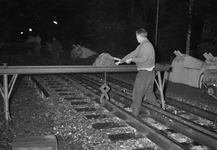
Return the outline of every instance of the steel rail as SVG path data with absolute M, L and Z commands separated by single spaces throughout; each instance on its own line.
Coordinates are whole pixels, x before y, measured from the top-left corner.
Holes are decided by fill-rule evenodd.
M 141 108 L 141 113 L 144 114 L 145 114 L 147 109 L 151 112 L 151 117 L 156 120 L 167 126 L 168 126 L 174 130 L 183 134 L 195 140 L 196 141 L 205 145 L 212 148 L 216 148 L 217 146 L 217 134 L 195 123 L 189 121 L 185 119 L 163 110 L 155 107 L 149 104 L 145 103 L 143 103 L 143 105 Z M 125 103 L 126 105 L 127 106 L 131 106 L 130 105 L 132 101 L 130 97 L 122 94 L 121 98 L 120 95 L 121 93 L 114 90 L 113 92 L 110 92 L 110 96 L 114 98 L 116 100 L 122 103 Z
M 152 141 L 162 148 L 166 150 L 186 150 L 186 147 L 170 139 L 169 139 L 163 134 L 152 127 L 146 123 L 142 120 L 136 117 L 130 113 L 121 108 L 117 106 L 113 103 L 112 102 L 105 99 L 104 98 L 102 103 L 101 104 L 100 96 L 100 91 L 98 92 L 93 91 L 89 89 L 87 89 L 87 86 L 83 85 L 89 83 L 89 81 L 81 82 L 85 84 L 81 85 L 77 80 L 75 76 L 75 79 L 74 77 L 62 76 L 66 81 L 72 80 L 77 83 L 77 86 L 85 91 L 86 91 L 86 95 L 92 97 L 92 99 L 98 103 L 116 116 L 123 120 L 129 125 L 136 129 L 141 133 L 143 134 Z M 98 87 L 97 90 L 99 90 Z
M 114 83 L 118 85 L 127 89 L 133 90 L 133 85 L 129 83 L 124 82 L 117 79 L 115 79 L 111 77 L 110 76 L 109 74 L 106 79 L 107 79 L 108 82 Z M 101 74 L 96 74 L 92 75 L 95 76 L 101 79 L 102 79 L 105 77 Z
M 141 111 L 142 112 L 146 109 L 148 108 L 149 109 L 151 113 L 151 117 L 156 120 L 167 126 L 172 128 L 172 129 L 181 133 L 193 139 L 199 143 L 200 143 L 209 147 L 210 148 L 214 149 L 217 148 L 217 133 L 216 133 L 205 128 L 195 123 L 191 122 L 186 119 L 182 118 L 171 113 L 169 113 L 149 104 L 145 103 L 143 103 L 143 107 Z
M 210 120 L 214 122 L 216 122 L 217 120 L 217 114 L 201 109 L 198 108 L 194 106 L 181 102 L 177 100 L 171 99 L 173 98 L 165 97 L 166 102 L 167 104 L 180 109 L 193 114 L 199 116 L 208 120 Z
M 35 87 L 37 87 L 41 94 L 42 98 L 47 98 L 51 95 L 44 89 L 43 85 L 42 87 L 41 85 L 34 76 L 30 76 L 30 81 L 32 81 L 33 82 Z
M 113 67 L 109 67 L 103 68 L 105 67 L 84 66 L 16 66 L 0 67 L 0 74 L 48 74 L 53 73 L 51 74 L 58 73 L 84 73 L 103 72 L 131 72 L 136 71 L 136 66 L 131 65 L 127 66 L 123 66 L 125 65 L 121 66 Z
M 137 70 L 136 66 L 134 65 L 121 65 L 114 67 L 95 67 L 91 65 L 84 65 L 80 66 L 0 66 L 0 74 L 41 74 L 48 74 L 53 73 L 51 74 L 58 73 L 88 73 L 107 72 L 136 72 Z M 158 71 L 169 71 L 170 67 L 169 65 L 156 65 L 155 69 Z
M 215 133 L 195 123 L 189 121 L 185 119 L 163 110 L 146 103 L 146 104 L 142 106 L 141 109 L 141 113 L 145 113 L 147 109 L 151 112 L 151 117 L 156 120 L 170 127 L 174 130 L 179 132 L 193 139 L 198 142 L 203 144 L 211 148 L 216 148 L 217 146 L 217 133 Z M 109 92 L 110 96 L 111 97 L 118 101 L 122 103 L 125 103 L 129 106 L 132 101 L 131 98 L 127 97 L 124 96 L 121 92 L 117 92 L 117 90 L 113 90 Z M 92 81 L 87 81 L 85 80 L 85 84 L 87 82 L 91 84 L 91 87 L 94 83 L 95 84 L 94 86 L 97 90 L 97 84 L 99 87 L 99 83 Z M 83 78 L 84 80 L 86 78 L 84 76 Z M 81 78 L 83 77 L 82 76 L 78 76 Z M 120 94 L 122 95 L 120 97 L 119 93 Z
M 166 96 L 165 94 L 165 98 L 166 104 L 167 104 L 180 109 L 193 114 L 214 122 L 216 122 L 217 120 L 217 114 L 198 108 L 192 105 L 189 105 L 189 104 L 178 101 Z M 109 76 L 107 76 L 107 81 L 109 81 L 109 82 L 117 84 L 127 89 L 131 90 L 133 89 L 133 85 L 129 83 L 126 83 L 122 81 L 115 79 Z M 96 74 L 98 75 L 93 75 L 96 76 L 102 79 L 103 77 L 103 75 L 102 75 Z M 157 93 L 156 94 L 157 98 L 160 98 L 160 93 L 155 92 Z

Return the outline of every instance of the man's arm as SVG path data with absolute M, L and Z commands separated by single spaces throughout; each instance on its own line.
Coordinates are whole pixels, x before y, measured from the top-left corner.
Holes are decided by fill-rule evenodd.
M 144 52 L 143 52 L 141 57 L 133 58 L 131 58 L 131 61 L 137 63 L 146 62 L 148 59 L 148 52 L 146 51 Z
M 136 56 L 137 50 L 135 50 L 133 51 L 120 60 L 121 63 L 123 63 L 127 60 L 131 58 L 135 58 Z

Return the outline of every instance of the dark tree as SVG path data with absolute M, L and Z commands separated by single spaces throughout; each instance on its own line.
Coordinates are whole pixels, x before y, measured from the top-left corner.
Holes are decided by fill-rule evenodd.
M 216 9 L 217 5 L 217 1 L 215 0 L 209 0 L 209 5 L 204 5 L 207 7 L 203 7 L 204 12 L 203 16 L 204 20 L 203 29 L 201 34 L 202 42 L 198 45 L 197 49 L 197 53 L 200 58 L 203 59 L 205 59 L 202 57 L 205 52 L 210 53 L 211 53 L 215 56 L 217 56 L 217 50 L 216 52 L 217 46 L 217 11 Z

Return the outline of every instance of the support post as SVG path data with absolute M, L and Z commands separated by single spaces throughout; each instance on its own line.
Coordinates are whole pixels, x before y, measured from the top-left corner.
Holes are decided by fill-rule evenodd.
M 4 105 L 5 117 L 7 124 L 8 127 L 8 122 L 9 122 L 11 118 L 10 119 L 9 108 L 9 104 L 8 99 L 9 101 L 8 94 L 8 75 L 6 74 L 3 75 L 3 80 L 4 94 Z
M 165 109 L 165 105 L 164 92 L 164 87 L 166 79 L 168 75 L 167 71 L 164 71 L 163 79 L 162 81 L 161 72 L 159 71 L 157 71 L 157 74 L 156 72 L 158 80 L 155 79 L 155 82 L 159 90 L 161 99 L 162 109 L 166 110 Z
M 14 74 L 11 79 L 9 84 L 8 81 L 8 74 L 3 74 L 3 87 L 1 84 L 0 89 L 0 91 L 2 95 L 4 102 L 4 111 L 5 115 L 6 123 L 7 128 L 9 128 L 9 123 L 11 120 L 9 108 L 9 99 L 13 89 L 15 82 L 17 78 L 18 74 Z M 7 69 L 7 65 L 6 63 L 3 64 L 5 69 L 6 67 Z

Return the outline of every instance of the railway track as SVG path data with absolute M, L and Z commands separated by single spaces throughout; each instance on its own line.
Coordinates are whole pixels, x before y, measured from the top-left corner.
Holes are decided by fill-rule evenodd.
M 169 97 L 165 96 L 165 97 L 167 104 L 167 110 L 174 113 L 174 114 L 181 115 L 192 115 L 188 117 L 190 118 L 193 117 L 201 117 L 203 118 L 211 121 L 214 122 L 214 126 L 213 128 L 217 127 L 216 126 L 215 122 L 217 121 L 217 115 L 214 113 L 210 111 L 205 110 L 185 103 L 180 101 L 178 101 Z M 113 86 L 118 86 L 119 84 L 122 88 L 122 91 L 130 96 L 129 97 L 129 98 L 133 96 L 131 96 L 132 93 L 133 85 L 129 83 L 124 82 L 114 78 L 107 76 L 107 78 L 106 78 L 109 83 L 115 85 Z M 93 76 L 96 76 L 100 79 L 95 79 L 98 80 L 103 80 L 104 78 L 105 77 L 101 74 L 97 74 Z M 158 91 L 157 91 L 156 95 L 160 100 L 160 95 Z M 213 127 L 208 127 L 211 128 Z M 197 116 L 194 116 L 195 115 Z
M 109 94 L 111 99 L 110 101 L 106 100 L 100 101 L 100 97 L 102 93 L 99 88 L 104 84 L 104 79 L 101 75 L 85 74 L 74 74 L 70 75 L 57 76 L 61 82 L 67 83 L 67 85 L 74 86 L 85 93 L 84 95 L 93 100 L 92 104 L 99 104 L 100 108 L 109 110 L 109 115 L 101 112 L 93 113 L 93 112 L 99 110 L 94 107 L 83 107 L 87 105 L 86 100 L 76 94 L 68 95 L 65 88 L 66 85 L 58 84 L 45 78 L 47 84 L 43 85 L 42 77 L 40 82 L 36 79 L 32 78 L 32 81 L 39 85 L 38 88 L 46 94 L 41 94 L 45 97 L 49 95 L 43 87 L 44 86 L 50 86 L 54 88 L 56 92 L 60 92 L 59 94 L 63 96 L 66 101 L 70 101 L 76 111 L 81 113 L 86 111 L 92 112 L 86 116 L 97 119 L 102 118 L 107 118 L 107 116 L 115 115 L 124 121 L 123 123 L 112 121 L 106 123 L 104 122 L 92 124 L 92 128 L 97 128 L 101 130 L 104 128 L 118 128 L 122 129 L 127 123 L 127 127 L 131 126 L 139 133 L 130 133 L 124 132 L 120 134 L 111 134 L 109 137 L 112 142 L 112 138 L 117 140 L 138 139 L 148 138 L 151 141 L 163 149 L 172 150 L 177 149 L 193 149 L 196 147 L 200 147 L 204 149 L 216 149 L 217 140 L 217 136 L 214 124 L 208 127 L 198 124 L 196 120 L 201 117 L 210 118 L 210 123 L 215 120 L 216 115 L 208 112 L 204 112 L 203 115 L 200 115 L 201 110 L 195 108 L 187 112 L 186 110 L 181 110 L 182 106 L 180 107 L 172 105 L 174 103 L 172 99 L 166 110 L 162 110 L 144 102 L 141 112 L 142 114 L 137 117 L 133 116 L 129 110 L 128 107 L 132 101 L 131 96 L 132 85 L 120 81 L 112 78 L 107 78 L 107 82 L 111 88 Z M 151 113 L 148 117 L 146 113 L 147 108 Z M 187 113 L 191 113 L 190 117 L 186 117 Z M 135 150 L 142 147 L 134 147 Z M 186 108 L 192 108 L 190 105 Z M 76 108 L 80 106 L 80 109 Z
M 167 97 L 166 100 L 168 102 L 166 111 L 157 108 L 150 105 L 151 104 L 144 103 L 141 112 L 145 114 L 145 109 L 148 109 L 151 113 L 151 117 L 161 123 L 171 128 L 176 132 L 180 132 L 189 137 L 200 143 L 211 146 L 211 147 L 216 148 L 216 146 L 214 146 L 216 142 L 216 121 L 217 115 L 211 112 L 209 112 L 181 102 L 177 102 L 177 101 Z M 110 83 L 109 83 L 113 90 L 112 89 L 110 95 L 114 95 L 118 101 L 126 106 L 128 106 L 131 102 L 131 96 L 129 92 L 130 91 L 129 86 L 132 90 L 132 84 L 131 86 L 111 78 L 107 77 L 107 81 L 114 81 Z M 86 77 L 84 78 L 90 78 L 93 82 L 94 80 L 96 81 L 104 79 L 101 76 L 98 80 L 95 76 L 82 75 Z M 121 95 L 119 99 L 118 97 L 120 96 L 115 96 L 115 95 L 119 94 Z M 125 88 L 118 87 L 119 84 Z M 210 137 L 211 139 L 206 141 L 206 139 L 209 139 Z M 201 133 L 197 132 L 201 130 Z M 200 122 L 205 122 L 205 124 L 203 123 Z M 114 83 L 118 83 L 118 85 L 116 84 Z M 169 120 L 172 119 L 172 121 Z M 126 92 L 127 94 L 124 93 Z
M 121 149 L 125 149 L 131 147 L 131 149 L 139 149 L 143 148 L 150 149 L 160 149 L 157 146 L 141 134 L 137 132 L 132 128 L 131 128 L 123 121 L 119 119 L 101 107 L 88 97 L 88 93 L 84 94 L 84 92 L 80 85 L 72 81 L 65 82 L 61 79 L 57 77 L 52 77 L 47 76 L 43 77 L 31 78 L 34 82 L 42 92 L 48 91 L 49 95 L 43 94 L 41 95 L 47 95 L 49 97 L 53 97 L 55 105 L 58 105 L 58 108 L 64 105 L 61 103 L 67 103 L 67 107 L 64 107 L 64 112 L 61 113 L 67 113 L 68 109 L 69 116 L 56 121 L 57 127 L 54 128 L 57 132 L 57 136 L 62 143 L 68 141 L 70 137 L 74 136 L 76 140 L 82 136 L 79 130 L 90 140 L 94 140 L 91 146 L 101 150 L 110 148 L 111 149 Z M 93 137 L 85 132 L 94 132 L 97 136 L 101 136 L 104 138 Z M 128 142 L 123 143 L 123 141 L 128 140 Z M 128 144 L 132 144 L 134 143 L 134 147 Z M 76 123 L 71 124 L 74 120 Z M 75 119 L 75 114 L 78 114 Z M 60 115 L 62 116 L 66 116 L 68 115 Z M 106 145 L 102 143 L 108 143 Z M 38 86 L 39 84 L 43 86 Z M 129 143 L 129 138 L 131 142 Z M 62 99 L 63 101 L 59 100 Z M 55 111 L 59 112 L 58 110 Z M 45 87 L 46 88 L 40 88 Z

